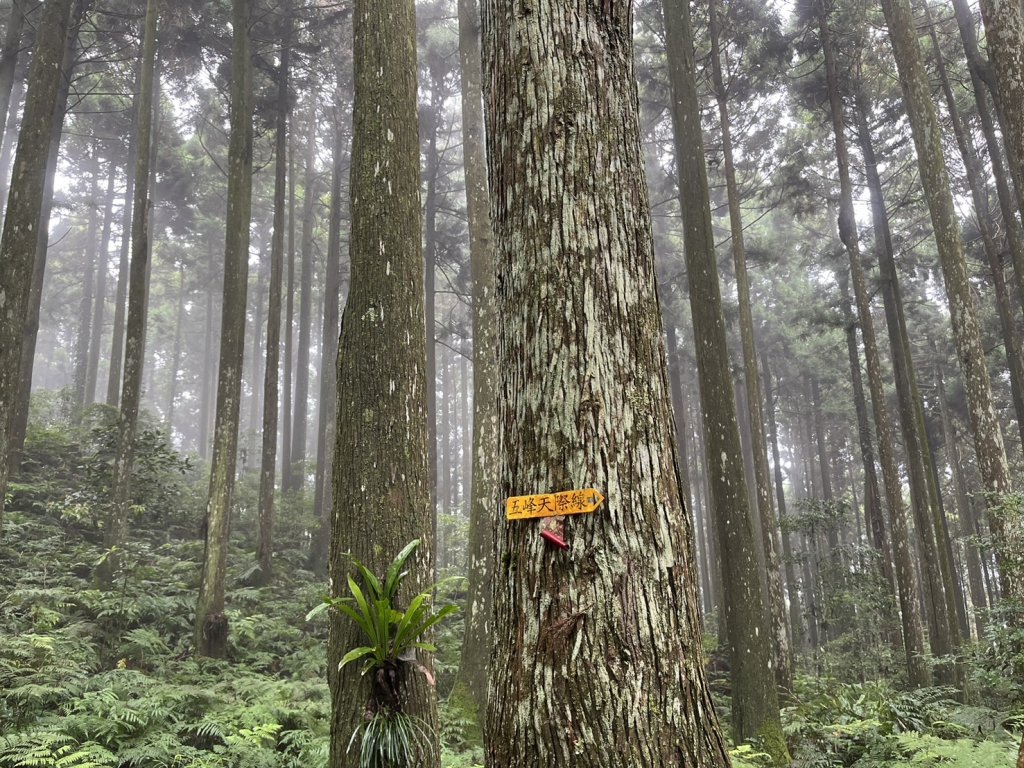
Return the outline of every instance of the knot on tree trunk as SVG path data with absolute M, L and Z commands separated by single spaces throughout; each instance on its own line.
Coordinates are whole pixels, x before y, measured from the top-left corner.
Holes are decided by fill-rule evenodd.
M 845 208 L 839 212 L 838 222 L 838 226 L 840 238 L 844 246 L 851 248 L 855 245 L 857 237 L 857 231 L 852 210 Z

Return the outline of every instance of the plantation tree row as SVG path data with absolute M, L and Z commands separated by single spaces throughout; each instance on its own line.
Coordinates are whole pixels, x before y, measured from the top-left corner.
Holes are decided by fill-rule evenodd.
M 0 246 L 0 527 L 6 499 L 17 505 L 27 434 L 45 424 L 117 424 L 94 582 L 115 589 L 139 512 L 138 445 L 155 426 L 206 474 L 204 515 L 186 535 L 203 538 L 191 647 L 197 656 L 226 657 L 232 630 L 224 592 L 235 526 L 256 528 L 248 581 L 274 584 L 282 513 L 308 567 L 333 593 L 327 668 L 333 706 L 330 766 L 360 765 L 348 741 L 375 712 L 411 714 L 420 729 L 418 766 L 439 765 L 437 693 L 427 647 L 361 672 L 346 656 L 362 643 L 359 624 L 342 608 L 357 562 L 380 575 L 409 541 L 409 577 L 393 582 L 396 605 L 412 608 L 440 577 L 463 576 L 465 635 L 452 698 L 483 723 L 487 765 L 728 765 L 728 742 L 752 741 L 773 765 L 790 760 L 781 718 L 799 672 L 969 690 L 963 654 L 996 628 L 1019 628 L 1024 594 L 1024 509 L 1016 478 L 1024 461 L 1024 17 L 1013 1 L 801 0 L 795 3 L 541 0 L 234 0 L 215 3 L 105 0 L 8 1 L 0 62 L 0 177 L 6 202 Z M 604 496 L 598 510 L 549 522 L 506 520 L 505 499 L 587 489 Z M 732 690 L 728 713 L 715 706 L 711 684 L 723 677 Z M 842 669 L 829 666 L 827 649 L 852 648 Z M 701 635 L 717 636 L 717 649 L 706 660 Z

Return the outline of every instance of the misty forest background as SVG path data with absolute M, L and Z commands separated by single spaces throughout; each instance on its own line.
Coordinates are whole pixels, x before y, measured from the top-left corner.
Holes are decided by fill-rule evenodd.
M 1007 766 L 1024 762 L 1024 498 L 1015 492 L 1024 462 L 1024 229 L 1024 10 L 1013 0 L 869 0 L 506 2 L 470 0 L 415 1 L 362 0 L 7 0 L 0 8 L 0 199 L 6 199 L 0 269 L 0 766 L 356 766 L 348 739 L 368 712 L 414 710 L 425 727 L 414 765 Z M 410 539 L 422 539 L 413 588 L 459 610 L 428 632 L 436 649 L 404 685 L 383 693 L 338 660 L 355 642 L 339 612 L 312 610 L 345 589 L 351 550 L 378 574 Z M 566 554 L 537 539 L 536 522 L 505 523 L 504 497 L 595 486 L 609 499 L 596 513 L 566 520 Z M 650 486 L 551 468 L 593 448 L 611 478 L 667 455 Z M 623 411 L 577 390 L 572 371 L 614 367 Z M 600 62 L 602 88 L 562 87 L 573 62 Z M 603 222 L 637 220 L 639 268 Z M 423 471 L 364 481 L 385 450 Z M 405 391 L 413 393 L 396 422 L 366 381 Z M 604 290 L 594 290 L 591 243 L 611 264 Z M 590 150 L 599 158 L 576 168 L 537 160 Z M 564 213 L 573 195 L 591 202 L 591 226 Z M 601 175 L 607 147 L 626 147 L 616 173 Z M 411 401 L 427 432 L 403 432 Z M 538 195 L 534 219 L 514 207 L 526 193 Z M 609 338 L 607 359 L 586 342 Z M 379 336 L 362 329 L 379 309 Z M 530 120 L 550 107 L 543 130 Z

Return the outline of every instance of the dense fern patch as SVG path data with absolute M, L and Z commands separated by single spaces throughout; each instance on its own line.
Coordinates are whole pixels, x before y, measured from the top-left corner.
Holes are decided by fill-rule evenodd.
M 111 451 L 109 414 L 97 408 L 79 431 L 49 426 L 33 428 L 24 471 L 13 486 L 0 557 L 0 768 L 318 768 L 328 764 L 330 700 L 326 682 L 326 621 L 306 621 L 306 613 L 321 601 L 327 588 L 307 567 L 310 520 L 301 510 L 301 500 L 284 498 L 276 577 L 269 586 L 254 587 L 254 477 L 243 477 L 234 522 L 227 597 L 230 628 L 228 661 L 198 660 L 192 656 L 192 630 L 199 569 L 202 476 L 173 452 L 156 430 L 148 431 L 136 487 L 134 529 L 115 588 L 107 592 L 96 587 L 91 574 L 102 556 L 101 525 Z M 906 692 L 887 682 L 844 683 L 829 676 L 801 677 L 783 714 L 784 730 L 799 768 L 900 766 L 998 768 L 1014 764 L 1014 736 L 1024 725 L 1024 680 L 1015 674 L 1024 640 L 1004 617 L 994 615 L 986 644 L 970 647 L 962 660 L 971 686 L 965 703 L 954 689 L 936 688 Z M 462 626 L 458 616 L 437 632 L 436 677 L 440 703 L 444 768 L 478 768 L 483 762 L 478 725 L 459 702 L 448 699 L 455 683 Z M 838 643 L 812 664 L 820 669 L 849 671 L 851 649 Z M 766 764 L 755 743 L 733 749 L 733 765 L 744 768 Z M 462 598 L 458 579 L 445 579 L 451 602 Z M 725 693 L 716 693 L 724 717 L 730 711 Z

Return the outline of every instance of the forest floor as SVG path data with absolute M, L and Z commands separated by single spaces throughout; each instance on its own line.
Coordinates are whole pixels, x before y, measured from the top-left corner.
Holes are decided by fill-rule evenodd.
M 230 628 L 228 660 L 192 658 L 192 623 L 203 543 L 198 536 L 203 484 L 201 474 L 168 449 L 155 429 L 143 433 L 134 536 L 124 556 L 125 569 L 112 591 L 96 589 L 91 573 L 103 555 L 100 523 L 110 451 L 110 424 L 102 420 L 85 431 L 34 428 L 26 454 L 28 468 L 13 484 L 0 547 L 0 768 L 114 766 L 216 768 L 311 768 L 327 765 L 330 700 L 325 680 L 327 629 L 323 616 L 309 623 L 305 615 L 324 598 L 326 583 L 306 568 L 308 519 L 286 498 L 277 531 L 276 575 L 268 586 L 254 586 L 254 478 L 240 483 L 227 595 Z M 1008 660 L 997 642 L 973 651 L 968 663 L 972 690 L 965 704 L 947 687 L 905 692 L 889 681 L 840 681 L 835 674 L 846 670 L 841 658 L 824 663 L 819 655 L 814 675 L 801 675 L 782 716 L 796 766 L 959 766 L 963 768 L 1005 768 L 1014 764 L 1016 748 L 1011 732 L 1024 726 L 1024 681 L 1006 678 Z M 477 730 L 468 715 L 446 701 L 457 671 L 461 623 L 453 619 L 438 633 L 436 669 L 441 705 L 444 768 L 470 768 L 483 763 L 481 749 L 466 739 Z M 755 744 L 733 750 L 734 766 L 763 765 Z M 724 719 L 729 711 L 725 681 L 715 682 Z

